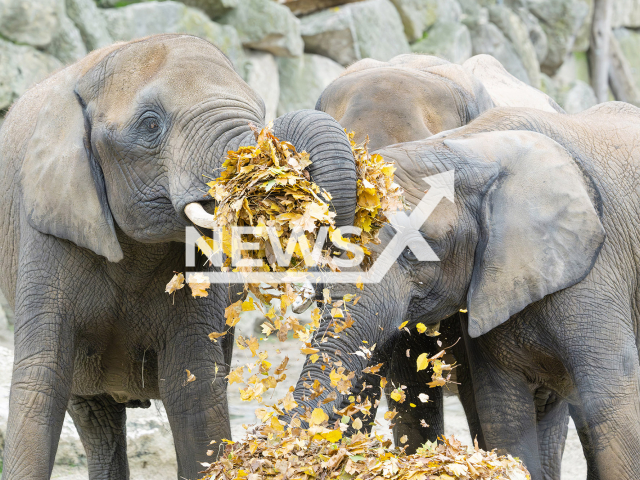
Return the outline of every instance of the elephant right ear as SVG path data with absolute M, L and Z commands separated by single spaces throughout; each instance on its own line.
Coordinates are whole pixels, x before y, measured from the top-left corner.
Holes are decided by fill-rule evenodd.
M 513 315 L 547 295 L 571 286 L 583 280 L 594 265 L 605 239 L 605 232 L 594 205 L 599 196 L 571 156 L 561 145 L 544 135 L 527 131 L 500 131 L 475 134 L 460 138 L 445 139 L 443 143 L 463 158 L 498 164 L 500 169 L 484 195 L 480 213 L 480 236 L 476 250 L 473 272 L 467 296 L 470 337 L 477 337 L 505 322 Z
M 35 128 L 28 143 L 21 171 L 21 186 L 23 207 L 30 225 L 38 231 L 71 241 L 79 246 L 89 249 L 113 262 L 118 262 L 124 256 L 116 235 L 113 218 L 108 205 L 102 170 L 91 153 L 90 137 L 91 133 L 89 120 L 85 116 L 81 102 L 75 91 L 82 65 L 76 64 L 51 77 L 36 88 L 40 89 L 44 98 L 37 116 Z

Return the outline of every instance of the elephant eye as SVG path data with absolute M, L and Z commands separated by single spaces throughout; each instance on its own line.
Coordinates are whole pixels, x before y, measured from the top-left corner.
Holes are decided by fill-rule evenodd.
M 143 118 L 142 125 L 151 133 L 156 133 L 159 129 L 159 122 L 157 118 L 153 117 L 148 117 L 144 119 Z

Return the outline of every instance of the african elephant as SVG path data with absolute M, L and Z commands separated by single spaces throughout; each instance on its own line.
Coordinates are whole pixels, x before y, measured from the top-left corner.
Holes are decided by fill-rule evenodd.
M 353 393 L 359 394 L 365 377 L 360 373 L 369 363 L 379 361 L 398 339 L 398 325 L 435 324 L 468 309 L 463 330 L 478 417 L 486 446 L 521 457 L 535 480 L 544 478 L 539 449 L 536 397 L 556 398 L 558 403 L 569 402 L 589 465 L 589 479 L 636 479 L 640 473 L 640 385 L 638 293 L 640 243 L 635 217 L 640 206 L 637 190 L 640 155 L 635 147 L 640 138 L 640 108 L 611 101 L 576 115 L 561 115 L 524 108 L 494 108 L 464 127 L 424 140 L 389 146 L 377 152 L 396 164 L 396 181 L 405 191 L 409 206 L 416 207 L 425 195 L 425 188 L 442 188 L 444 177 L 455 180 L 455 202 L 443 198 L 423 225 L 413 225 L 440 261 L 419 261 L 418 253 L 406 248 L 379 284 L 366 284 L 359 303 L 348 308 L 355 322 L 347 336 L 323 335 L 334 327 L 327 312 L 317 333 L 325 341 L 316 343 L 321 352 L 355 373 Z M 315 378 L 328 388 L 330 384 L 327 373 L 308 359 L 294 394 L 301 407 L 317 407 L 324 398 L 306 399 L 304 382 Z M 407 361 L 415 367 L 423 336 L 414 333 Z M 411 235 L 388 226 L 382 230 L 382 244 L 375 249 L 379 253 L 395 235 Z M 370 361 L 354 354 L 365 340 L 378 352 Z M 352 285 L 328 285 L 333 299 L 355 291 Z M 409 388 L 405 402 L 419 405 L 418 390 Z M 329 414 L 346 399 L 341 397 L 323 406 Z
M 447 129 L 454 129 L 465 125 L 495 105 L 529 107 L 553 113 L 564 113 L 558 105 L 544 93 L 525 84 L 509 74 L 497 60 L 488 55 L 477 55 L 460 66 L 432 56 L 408 54 L 399 56 L 386 63 L 367 59 L 354 64 L 325 90 L 316 106 L 335 117 L 347 131 L 354 131 L 361 141 L 368 133 L 372 148 L 381 148 L 396 143 L 420 140 Z M 394 436 L 397 445 L 400 438 L 407 434 L 407 451 L 412 452 L 427 440 L 434 441 L 444 433 L 443 391 L 440 386 L 429 391 L 430 403 L 414 402 L 415 407 L 397 403 L 387 395 L 387 402 L 403 414 L 395 421 Z M 568 406 L 547 392 L 543 395 L 542 390 L 536 399 L 541 456 L 545 479 L 559 479 L 561 462 L 568 421 Z M 448 388 L 458 393 L 466 414 L 472 435 L 484 447 L 484 439 L 478 420 L 464 341 L 458 321 L 444 323 L 440 340 L 446 345 L 454 345 L 450 351 L 458 364 L 452 375 L 458 384 Z M 385 364 L 382 371 L 390 382 L 416 388 L 419 395 L 429 376 L 426 372 L 416 375 L 414 361 L 406 358 L 406 350 L 411 349 L 413 341 L 405 331 L 396 332 L 397 339 L 377 354 Z M 421 338 L 418 343 L 424 351 L 440 351 L 437 340 Z M 428 427 L 416 428 L 423 419 Z
M 206 222 L 212 205 L 205 198 L 207 177 L 218 169 L 227 151 L 256 143 L 248 123 L 264 124 L 264 102 L 235 72 L 229 60 L 209 42 L 187 35 L 161 35 L 99 49 L 33 87 L 11 109 L 0 131 L 1 200 L 0 205 L 0 286 L 15 310 L 15 357 L 5 449 L 3 479 L 49 479 L 65 412 L 69 410 L 87 453 L 90 479 L 128 479 L 125 430 L 126 406 L 149 406 L 149 399 L 162 399 L 175 440 L 179 479 L 196 479 L 212 442 L 231 436 L 225 386 L 233 343 L 232 331 L 219 343 L 212 343 L 206 335 L 225 329 L 224 310 L 234 289 L 214 284 L 206 298 L 191 298 L 186 288 L 169 297 L 163 290 L 175 271 L 185 271 L 185 227 Z M 308 170 L 315 181 L 333 194 L 337 223 L 352 224 L 355 201 L 356 172 L 348 139 L 337 122 L 322 112 L 308 110 L 287 114 L 274 121 L 274 134 L 309 152 L 313 163 Z M 206 260 L 201 256 L 196 268 L 201 271 Z M 195 377 L 187 381 L 187 368 Z
M 484 112 L 496 106 L 509 106 L 528 107 L 550 112 L 565 113 L 549 96 L 511 76 L 498 61 L 489 55 L 476 55 L 460 66 L 430 55 L 404 54 L 395 57 L 388 62 L 366 59 L 354 63 L 324 90 L 317 102 L 316 109 L 330 114 L 346 128 L 355 132 L 355 141 L 362 142 L 367 134 L 370 139 L 369 147 L 373 150 L 392 144 L 422 139 L 441 132 L 457 128 L 467 124 Z

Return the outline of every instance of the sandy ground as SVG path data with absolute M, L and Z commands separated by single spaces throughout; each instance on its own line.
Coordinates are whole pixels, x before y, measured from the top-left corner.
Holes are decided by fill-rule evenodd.
M 174 480 L 176 476 L 175 457 L 171 435 L 165 413 L 160 402 L 155 402 L 151 409 L 134 409 L 128 411 L 129 456 L 133 480 Z M 72 422 L 68 417 L 64 425 L 53 474 L 53 478 L 61 480 L 87 480 L 86 460 Z M 305 358 L 298 351 L 300 344 L 296 339 L 281 343 L 274 336 L 260 343 L 262 349 L 269 352 L 269 359 L 275 367 L 286 354 L 290 358 L 286 381 L 280 384 L 272 396 L 266 396 L 264 400 L 279 398 L 284 395 L 289 386 L 295 384 Z M 586 480 L 586 466 L 575 428 L 571 422 L 562 465 L 562 480 Z M 233 440 L 238 440 L 244 436 L 243 424 L 250 424 L 256 421 L 254 412 L 258 405 L 256 402 L 241 402 L 238 390 L 238 384 L 229 386 L 228 395 Z M 0 342 L 0 363 L 0 441 L 6 426 L 12 357 L 12 339 L 5 334 Z M 445 432 L 447 436 L 453 434 L 468 445 L 472 443 L 461 404 L 456 397 L 445 397 Z M 250 351 L 235 349 L 232 368 L 252 362 Z M 383 402 L 378 415 L 384 414 L 386 406 Z

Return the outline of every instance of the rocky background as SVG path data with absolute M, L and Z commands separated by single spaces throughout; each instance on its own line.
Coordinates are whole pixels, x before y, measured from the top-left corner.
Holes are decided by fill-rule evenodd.
M 516 77 L 546 92 L 570 113 L 580 111 L 596 103 L 589 76 L 588 55 L 594 0 L 350 0 L 265 0 L 201 0 L 161 1 L 111 0 L 0 0 L 0 122 L 13 101 L 31 85 L 63 66 L 83 57 L 87 52 L 119 40 L 127 40 L 163 32 L 195 34 L 213 42 L 231 59 L 240 75 L 263 96 L 269 119 L 298 108 L 313 108 L 320 92 L 351 63 L 367 57 L 385 61 L 401 53 L 414 52 L 432 54 L 460 63 L 475 54 L 486 53 L 494 56 Z M 610 51 L 610 97 L 640 104 L 640 0 L 614 0 L 612 5 Z
M 368 57 L 384 61 L 399 54 L 413 52 L 437 55 L 459 64 L 475 54 L 491 54 L 499 60 L 512 75 L 550 95 L 570 114 L 597 104 L 589 67 L 591 35 L 595 0 L 259 0 L 197 0 L 167 1 L 114 0 L 0 0 L 0 122 L 13 102 L 32 85 L 58 69 L 103 46 L 158 33 L 187 33 L 203 37 L 218 46 L 232 61 L 238 73 L 264 98 L 268 120 L 295 109 L 313 108 L 320 92 L 352 62 Z M 607 49 L 609 98 L 640 104 L 640 0 L 611 0 L 610 16 L 605 23 Z M 130 410 L 128 426 L 132 478 L 175 478 L 175 458 L 170 432 L 160 403 L 147 410 Z M 0 459 L 7 413 L 12 359 L 12 317 L 5 300 L 0 293 Z M 69 480 L 86 478 L 86 457 L 70 419 L 66 419 L 53 476 Z M 563 478 L 579 479 L 587 476 L 579 445 L 573 429 L 565 450 Z M 462 410 L 454 397 L 446 405 L 447 431 L 462 435 L 463 441 L 470 443 Z M 241 424 L 253 421 L 253 405 L 242 405 L 230 388 L 230 404 L 235 438 L 242 434 Z M 295 345 L 274 345 L 292 356 L 290 377 L 295 378 L 302 361 Z M 255 318 L 245 318 L 239 328 L 253 330 Z M 241 351 L 233 362 L 244 363 Z

